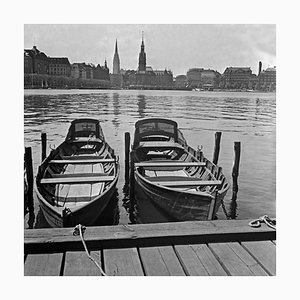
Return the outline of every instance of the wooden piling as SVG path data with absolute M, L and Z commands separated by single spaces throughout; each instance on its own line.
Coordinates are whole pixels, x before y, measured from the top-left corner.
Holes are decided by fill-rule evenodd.
M 130 158 L 129 160 L 130 152 L 130 134 L 129 132 L 125 132 L 125 183 L 129 183 L 130 169 Z
M 219 156 L 220 148 L 220 144 L 222 132 L 216 132 L 215 135 L 215 144 L 213 156 L 213 162 L 216 166 L 217 165 Z
M 33 175 L 32 156 L 32 151 L 31 147 L 26 147 L 25 150 L 25 164 L 27 181 L 28 185 L 27 200 L 27 206 L 29 210 L 29 212 L 33 212 L 34 209 L 33 204 L 33 182 L 34 180 Z
M 234 142 L 234 151 L 235 155 L 234 159 L 234 163 L 232 171 L 232 197 L 230 207 L 230 215 L 231 219 L 235 219 L 236 217 L 236 212 L 237 204 L 236 200 L 237 200 L 238 187 L 238 183 L 239 169 L 240 161 L 241 143 L 239 142 Z
M 41 136 L 42 152 L 42 158 L 41 156 L 42 162 L 46 157 L 46 149 L 47 141 L 47 137 L 46 133 L 42 133 Z

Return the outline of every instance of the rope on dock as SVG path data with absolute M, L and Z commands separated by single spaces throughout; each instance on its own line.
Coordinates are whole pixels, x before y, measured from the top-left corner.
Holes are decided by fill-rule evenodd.
M 260 217 L 259 218 L 254 220 L 250 222 L 249 221 L 249 226 L 256 228 L 261 226 L 261 223 L 264 223 L 271 228 L 275 230 L 276 230 L 276 219 L 272 219 L 267 216 L 269 215 L 265 215 Z
M 82 224 L 79 224 L 75 226 L 74 230 L 73 235 L 80 235 L 81 240 L 83 244 L 85 251 L 89 259 L 93 261 L 100 271 L 100 272 L 103 276 L 107 276 L 107 275 L 103 270 L 101 267 L 91 255 L 90 255 L 85 242 L 84 240 L 83 233 L 85 231 L 86 227 L 81 225 Z

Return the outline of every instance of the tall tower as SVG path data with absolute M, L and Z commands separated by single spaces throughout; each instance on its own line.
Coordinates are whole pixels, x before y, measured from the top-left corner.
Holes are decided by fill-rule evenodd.
M 118 53 L 117 39 L 116 41 L 115 48 L 115 52 L 113 60 L 113 74 L 120 74 L 120 61 Z
M 263 62 L 259 61 L 259 65 L 258 76 L 261 72 L 262 68 L 262 63 Z
M 144 47 L 143 31 L 142 33 L 142 39 L 141 50 L 139 54 L 139 60 L 138 71 L 146 71 L 146 54 L 144 50 L 145 46 Z

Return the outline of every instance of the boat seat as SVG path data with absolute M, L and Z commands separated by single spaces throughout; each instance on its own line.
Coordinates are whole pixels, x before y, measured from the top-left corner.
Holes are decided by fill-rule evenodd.
M 138 167 L 148 168 L 149 167 L 184 167 L 201 166 L 206 166 L 206 163 L 202 162 L 197 162 L 171 161 L 166 161 L 158 162 L 160 161 L 156 161 L 154 162 L 145 162 L 135 163 L 135 166 Z
M 150 181 L 150 182 L 157 183 L 157 184 L 172 187 L 185 187 L 196 186 L 194 187 L 201 186 L 217 186 L 222 184 L 222 180 L 203 180 L 196 178 L 185 177 L 173 176 L 162 176 L 160 177 L 150 177 L 146 179 Z
M 80 177 L 68 176 L 67 175 L 63 177 L 55 178 L 45 178 L 41 179 L 40 183 L 43 184 L 79 184 L 101 182 L 109 182 L 114 180 L 115 178 L 115 176 L 92 176 L 92 174 L 89 174 L 89 176 Z
M 58 160 L 52 160 L 48 163 L 53 164 L 82 164 L 101 163 L 111 163 L 116 162 L 115 159 L 106 159 L 96 158 L 98 157 L 93 158 L 92 156 L 87 157 L 89 158 L 73 156 L 66 159 Z

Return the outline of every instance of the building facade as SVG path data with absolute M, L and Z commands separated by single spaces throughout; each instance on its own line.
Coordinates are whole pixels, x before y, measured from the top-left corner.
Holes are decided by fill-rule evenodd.
M 42 52 L 38 50 L 36 46 L 32 46 L 34 47 L 31 49 L 25 49 L 24 52 L 24 65 L 25 63 L 25 58 L 26 56 L 26 61 L 28 65 L 28 67 L 26 67 L 26 71 L 29 71 L 29 59 L 27 55 L 31 57 L 32 61 L 31 62 L 31 72 L 29 73 L 36 74 L 48 74 L 49 70 L 49 60 L 47 56 Z
M 152 66 L 147 66 L 146 59 L 145 45 L 144 40 L 142 35 L 142 39 L 140 51 L 138 58 L 138 66 L 137 71 L 129 70 L 125 73 L 123 82 L 124 86 L 131 88 L 145 89 L 149 88 L 152 89 L 169 88 L 173 87 L 173 73 L 169 70 L 153 70 Z
M 86 73 L 85 63 L 73 63 L 71 66 L 71 78 L 78 79 L 85 79 L 87 78 Z
M 250 67 L 227 67 L 224 72 L 223 75 L 225 83 L 225 88 L 248 88 L 250 79 L 252 75 L 252 72 Z
M 98 64 L 95 68 L 94 66 L 93 73 L 93 78 L 99 80 L 110 80 L 109 71 L 109 67 L 108 69 L 107 64 L 106 59 L 103 67 Z
M 186 88 L 188 86 L 187 77 L 186 75 L 178 75 L 177 77 L 176 75 L 175 82 L 175 87 L 180 88 Z
M 258 77 L 259 87 L 261 90 L 270 91 L 275 91 L 276 89 L 276 67 L 270 67 L 265 70 L 261 71 Z
M 55 58 L 51 57 L 49 57 L 49 70 L 48 74 L 50 75 L 59 76 L 65 76 L 70 77 L 71 73 L 71 66 L 69 61 L 68 58 L 64 57 L 60 58 L 60 57 Z

